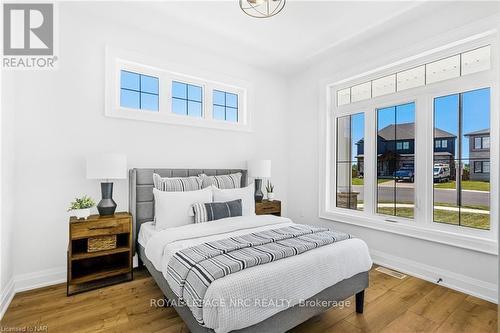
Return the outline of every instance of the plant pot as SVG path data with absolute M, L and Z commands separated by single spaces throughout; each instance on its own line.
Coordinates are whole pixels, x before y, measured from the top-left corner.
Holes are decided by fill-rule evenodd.
M 91 215 L 90 210 L 90 208 L 86 208 L 82 209 L 75 209 L 71 211 L 72 216 L 74 216 L 78 219 L 86 219 Z
M 269 201 L 273 201 L 275 196 L 274 197 L 274 193 L 272 192 L 268 192 L 267 195 L 267 197 Z

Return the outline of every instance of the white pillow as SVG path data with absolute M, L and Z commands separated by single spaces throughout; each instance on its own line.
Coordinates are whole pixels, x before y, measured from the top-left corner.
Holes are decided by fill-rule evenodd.
M 220 189 L 214 186 L 211 187 L 213 192 L 213 202 L 225 202 L 240 199 L 242 200 L 242 216 L 248 216 L 255 215 L 255 207 L 254 186 L 253 184 L 243 188 L 229 189 Z
M 196 191 L 178 192 L 171 192 L 161 191 L 155 188 L 153 190 L 155 205 L 155 214 L 156 230 L 162 230 L 168 228 L 177 227 L 194 223 L 194 218 L 190 214 L 193 204 L 203 202 L 212 202 L 213 197 L 211 188 Z

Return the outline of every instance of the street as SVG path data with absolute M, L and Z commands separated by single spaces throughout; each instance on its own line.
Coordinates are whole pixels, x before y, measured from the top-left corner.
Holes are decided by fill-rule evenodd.
M 489 192 L 462 190 L 462 205 L 478 205 L 489 206 Z M 406 203 L 414 201 L 414 191 L 413 186 L 407 186 L 414 184 L 404 183 L 398 183 L 396 189 L 396 198 L 398 202 L 404 202 Z M 434 202 L 438 203 L 457 204 L 457 195 L 456 190 L 440 189 L 434 189 Z M 383 202 L 389 202 L 394 200 L 394 187 L 385 184 L 382 186 L 378 185 L 378 201 Z M 354 185 L 352 187 L 353 192 L 359 192 L 358 200 L 363 200 L 363 195 L 362 186 Z

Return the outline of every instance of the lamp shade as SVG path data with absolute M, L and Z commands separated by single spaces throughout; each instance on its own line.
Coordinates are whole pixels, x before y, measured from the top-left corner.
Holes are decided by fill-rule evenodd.
M 127 160 L 126 155 L 120 154 L 96 154 L 87 156 L 86 165 L 86 169 L 87 179 L 126 179 L 127 175 Z
M 247 162 L 248 172 L 250 177 L 255 178 L 267 178 L 271 177 L 271 160 L 252 160 Z

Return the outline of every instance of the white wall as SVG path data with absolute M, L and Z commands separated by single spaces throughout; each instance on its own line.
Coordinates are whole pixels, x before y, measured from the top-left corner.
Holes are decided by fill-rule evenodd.
M 459 11 L 446 13 L 447 20 L 443 20 L 442 12 L 413 13 L 411 17 L 401 18 L 386 26 L 349 42 L 335 53 L 330 53 L 329 59 L 312 67 L 308 70 L 291 79 L 288 127 L 289 163 L 288 209 L 289 216 L 297 222 L 310 223 L 329 226 L 351 233 L 367 242 L 373 257 L 376 261 L 433 281 L 443 276 L 445 285 L 466 291 L 491 300 L 497 299 L 498 256 L 491 255 L 375 230 L 318 218 L 319 204 L 319 195 L 318 191 L 319 171 L 318 133 L 323 125 L 319 120 L 320 105 L 324 105 L 320 99 L 320 92 L 326 88 L 324 81 L 334 82 L 422 52 L 491 28 L 498 28 L 498 17 L 469 23 L 472 20 L 489 15 L 485 7 L 482 11 L 472 8 L 459 6 Z
M 16 213 L 13 221 L 14 233 L 9 248 L 15 255 L 16 290 L 65 279 L 66 253 L 68 242 L 68 216 L 66 212 L 69 202 L 77 195 L 87 194 L 100 199 L 99 181 L 88 181 L 85 177 L 85 155 L 95 152 L 120 152 L 128 155 L 129 167 L 214 168 L 246 168 L 246 160 L 253 158 L 268 158 L 272 160 L 272 179 L 276 185 L 276 195 L 286 203 L 287 190 L 285 117 L 286 109 L 286 84 L 284 79 L 215 54 L 208 54 L 180 42 L 121 26 L 113 25 L 99 18 L 90 18 L 73 9 L 70 4 L 60 4 L 60 55 L 59 69 L 55 71 L 5 72 L 3 95 L 5 99 L 3 106 L 15 112 L 15 121 L 8 121 L 15 131 L 14 144 L 16 158 L 14 162 L 15 174 L 11 178 L 15 183 L 15 192 L 11 193 L 16 202 Z M 139 52 L 168 61 L 227 75 L 250 82 L 254 85 L 253 124 L 254 131 L 250 133 L 206 129 L 110 118 L 104 117 L 104 69 L 106 44 L 123 49 Z M 115 185 L 114 198 L 120 211 L 128 210 L 128 186 L 126 181 L 117 181 Z
M 13 259 L 13 242 L 14 210 L 14 191 L 15 187 L 14 168 L 14 161 L 15 157 L 14 146 L 14 130 L 13 125 L 14 121 L 13 100 L 2 102 L 1 115 L 1 125 L 0 129 L 1 133 L 1 141 L 0 190 L 0 319 L 7 308 L 4 306 L 9 303 L 13 295 L 13 278 L 14 274 Z M 14 96 L 14 91 L 12 86 L 7 85 L 3 77 L 2 78 L 3 91 L 7 95 Z

